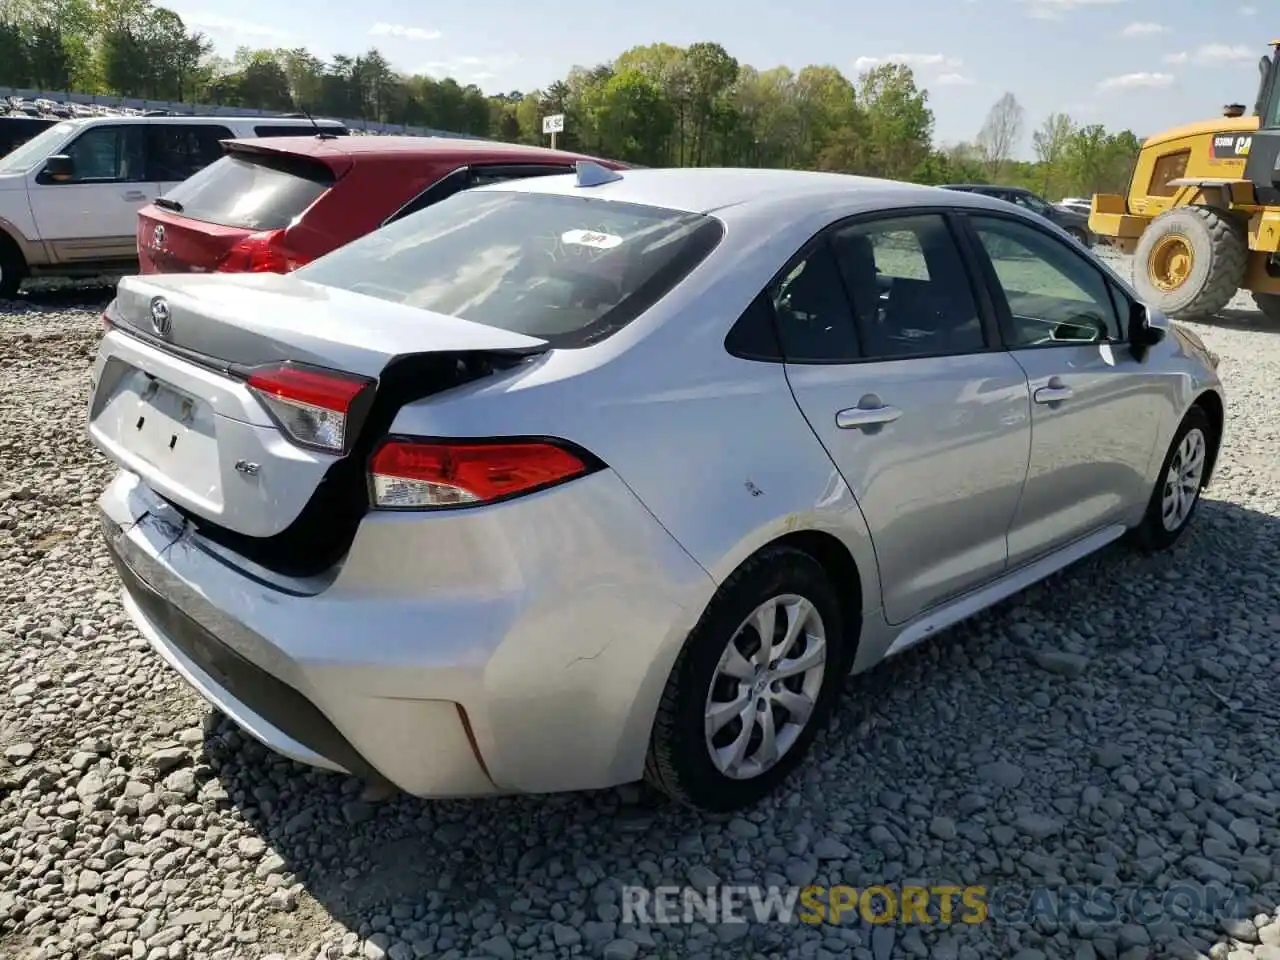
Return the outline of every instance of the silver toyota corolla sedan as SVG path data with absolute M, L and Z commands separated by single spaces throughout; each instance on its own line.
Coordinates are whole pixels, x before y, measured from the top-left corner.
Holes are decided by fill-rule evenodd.
M 107 311 L 88 415 L 90 436 L 120 470 L 100 500 L 103 527 L 133 621 L 159 654 L 202 696 L 264 744 L 294 759 L 433 797 L 592 789 L 645 778 L 681 801 L 719 811 L 754 803 L 792 773 L 835 706 L 842 681 L 1123 537 L 1146 551 L 1170 547 L 1188 525 L 1219 450 L 1225 413 L 1215 359 L 1196 338 L 1140 304 L 1127 283 L 1051 224 L 1002 202 L 939 189 L 832 174 L 716 169 L 609 171 L 585 163 L 573 174 L 502 183 L 457 194 L 340 249 L 293 274 L 127 277 Z

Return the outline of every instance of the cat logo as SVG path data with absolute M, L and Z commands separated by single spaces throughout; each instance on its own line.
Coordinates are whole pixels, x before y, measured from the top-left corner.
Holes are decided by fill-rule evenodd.
M 1251 147 L 1252 135 L 1243 135 L 1231 133 L 1213 135 L 1211 150 L 1211 158 L 1217 160 L 1235 160 L 1247 158 Z

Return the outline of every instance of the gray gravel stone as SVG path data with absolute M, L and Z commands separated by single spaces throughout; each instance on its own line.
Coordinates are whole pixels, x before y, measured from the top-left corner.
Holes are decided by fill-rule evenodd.
M 38 960 L 478 960 L 677 957 L 698 960 L 939 958 L 1280 960 L 1280 711 L 1280 595 L 1280 335 L 1260 329 L 1254 312 L 1192 327 L 1221 357 L 1229 398 L 1226 446 L 1194 526 L 1174 551 L 1149 558 L 1117 546 L 847 684 L 848 695 L 792 786 L 732 817 L 694 817 L 635 788 L 579 795 L 429 803 L 396 796 L 274 757 L 210 709 L 172 673 L 125 618 L 93 505 L 112 472 L 83 436 L 84 398 L 106 290 L 85 283 L 0 305 L 0 954 Z M 1116 924 L 1052 923 L 904 927 L 706 922 L 670 925 L 629 922 L 623 887 L 915 883 L 1051 889 L 1104 884 L 1164 891 L 1205 883 L 1242 888 L 1248 908 L 1231 917 L 1123 917 Z

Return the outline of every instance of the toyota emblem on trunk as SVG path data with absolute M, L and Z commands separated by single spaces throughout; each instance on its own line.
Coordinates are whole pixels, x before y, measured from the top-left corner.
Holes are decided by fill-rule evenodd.
M 152 326 L 155 333 L 161 336 L 167 336 L 171 328 L 171 313 L 169 305 L 165 299 L 160 296 L 151 301 L 150 309 Z
M 162 247 L 165 240 L 166 233 L 164 225 L 157 225 L 154 229 L 152 239 L 152 243 L 153 247 Z

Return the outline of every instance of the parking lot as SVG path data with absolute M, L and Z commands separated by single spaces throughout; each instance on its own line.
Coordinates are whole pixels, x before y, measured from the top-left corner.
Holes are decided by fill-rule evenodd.
M 1228 397 L 1227 442 L 1198 520 L 1175 551 L 1149 559 L 1114 547 L 849 684 L 839 716 L 794 785 L 746 816 L 719 819 L 691 816 L 632 787 L 590 795 L 454 803 L 362 796 L 360 783 L 294 766 L 221 724 L 140 639 L 123 612 L 92 504 L 113 471 L 84 436 L 87 375 L 109 286 L 47 284 L 0 308 L 0 857 L 0 956 L 53 958 L 432 957 L 838 957 L 1145 957 L 1280 958 L 1280 448 L 1280 329 L 1265 326 L 1245 294 L 1218 322 L 1194 328 L 1221 360 Z M 621 887 L 912 883 L 1033 887 L 1096 884 L 1166 889 L 1181 884 L 1239 884 L 1253 893 L 1245 917 L 1151 917 L 1148 924 L 997 923 L 910 926 L 702 923 L 629 927 L 620 923 Z

